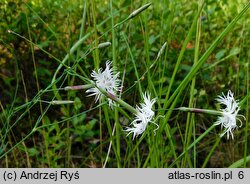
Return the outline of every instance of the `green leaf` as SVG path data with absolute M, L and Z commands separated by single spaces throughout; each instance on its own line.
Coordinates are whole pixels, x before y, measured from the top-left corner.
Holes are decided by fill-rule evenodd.
M 230 51 L 230 55 L 236 55 L 240 53 L 240 48 L 236 47 L 232 48 Z
M 76 97 L 74 101 L 74 107 L 77 111 L 78 110 L 82 107 L 82 104 L 80 98 Z
M 33 148 L 29 148 L 28 150 L 27 148 L 27 152 L 28 152 L 30 157 L 31 157 L 35 156 L 39 154 L 39 151 L 37 149 Z
M 249 162 L 250 162 L 250 155 L 245 158 L 246 159 L 243 158 L 235 162 L 231 165 L 230 164 L 229 168 L 236 168 L 241 167 L 244 163 L 244 161 Z
M 224 49 L 222 50 L 220 50 L 215 56 L 216 60 L 219 60 L 224 57 L 226 50 Z

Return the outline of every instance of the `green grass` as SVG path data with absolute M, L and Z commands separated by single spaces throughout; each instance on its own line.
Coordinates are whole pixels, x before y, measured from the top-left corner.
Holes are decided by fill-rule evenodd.
M 0 167 L 154 167 L 249 167 L 249 99 L 250 95 L 249 88 L 250 79 L 249 70 L 249 3 L 242 0 L 232 1 L 170 1 L 166 0 L 147 2 L 149 1 L 78 1 L 59 3 L 60 1 L 37 1 L 23 3 L 9 0 L 0 4 L 1 14 L 4 18 L 0 21 L 0 82 Z M 234 141 L 219 136 L 222 131 L 219 126 L 214 126 L 218 116 L 204 113 L 193 113 L 176 110 L 180 107 L 184 107 L 217 110 L 221 109 L 215 100 L 223 91 L 225 95 L 230 89 L 242 107 L 239 113 L 246 117 L 242 127 L 234 130 Z M 111 109 L 106 102 L 95 102 L 94 97 L 88 97 L 85 92 L 91 82 L 91 72 L 105 66 L 106 60 L 111 60 L 119 73 L 123 88 L 117 100 L 118 106 Z M 155 132 L 156 124 L 149 123 L 144 133 L 133 140 L 131 135 L 127 136 L 125 130 L 133 120 L 135 108 L 143 99 L 143 95 L 147 90 L 156 101 L 154 108 L 155 115 L 154 119 L 159 128 Z M 86 85 L 80 90 L 65 90 L 66 86 Z M 102 48 L 97 46 L 109 41 L 111 45 Z M 130 14 L 142 6 L 137 15 Z M 66 102 L 56 106 L 57 100 Z

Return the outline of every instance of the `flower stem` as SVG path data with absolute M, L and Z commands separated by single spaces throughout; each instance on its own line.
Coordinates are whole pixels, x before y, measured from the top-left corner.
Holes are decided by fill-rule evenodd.
M 111 99 L 119 104 L 131 112 L 135 114 L 137 114 L 137 110 L 133 107 L 124 101 L 112 94 L 107 92 L 104 90 L 100 88 L 99 88 L 96 86 L 99 90 L 102 94 L 103 93 L 106 97 Z
M 66 86 L 65 88 L 62 88 L 66 91 L 71 90 L 75 90 L 88 89 L 94 86 L 93 84 L 87 84 L 85 85 L 70 86 Z
M 110 93 L 105 92 L 107 93 L 105 94 L 106 96 L 119 104 L 124 107 L 131 112 L 135 114 L 137 114 L 137 110 L 133 107 L 124 101 L 119 98 L 118 98 L 112 94 Z
M 205 113 L 215 115 L 222 115 L 224 114 L 220 111 L 207 109 L 191 108 L 185 107 L 179 107 L 181 108 L 177 108 L 177 110 L 185 111 L 185 112 L 200 113 Z

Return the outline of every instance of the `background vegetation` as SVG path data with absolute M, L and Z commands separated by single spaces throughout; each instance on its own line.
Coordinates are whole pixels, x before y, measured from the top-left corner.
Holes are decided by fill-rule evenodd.
M 144 0 L 121 0 L 117 1 L 107 0 L 74 0 L 70 1 L 52 0 L 2 0 L 0 4 L 0 167 L 7 167 L 170 167 L 228 167 L 238 160 L 243 159 L 239 167 L 249 167 L 250 144 L 249 135 L 249 89 L 250 77 L 249 73 L 250 13 L 246 12 L 216 45 L 213 43 L 247 4 L 246 0 L 207 0 L 204 4 L 200 1 L 190 0 L 173 1 L 169 0 L 153 0 L 151 6 L 132 19 L 122 22 L 135 10 L 149 2 Z M 141 92 L 149 91 L 153 97 L 157 97 L 156 112 L 165 116 L 157 122 L 160 128 L 154 136 L 155 125 L 149 124 L 144 135 L 133 140 L 123 130 L 133 120 L 133 115 L 118 108 L 112 110 L 105 104 L 94 103 L 94 97 L 87 97 L 85 90 L 73 91 L 59 90 L 66 86 L 85 84 L 80 76 L 89 78 L 93 69 L 104 67 L 107 60 L 112 60 L 120 73 L 123 83 L 122 99 L 134 106 L 141 101 Z M 243 126 L 235 131 L 233 140 L 219 137 L 220 127 L 213 129 L 202 140 L 195 142 L 197 138 L 217 120 L 215 116 L 174 111 L 168 112 L 166 108 L 183 106 L 210 109 L 220 109 L 214 99 L 223 92 L 226 94 L 228 90 L 232 91 L 236 99 L 244 100 L 240 113 L 246 116 Z M 193 64 L 199 62 L 205 52 L 209 50 L 211 45 L 215 46 L 196 73 L 184 83 L 185 87 L 176 96 L 172 96 L 193 68 Z M 54 105 L 40 101 L 49 101 L 55 100 L 74 100 L 74 104 Z M 160 49 L 165 42 L 167 43 L 163 53 L 153 67 L 149 69 L 150 65 L 154 62 Z M 180 160 L 176 158 L 193 143 L 198 143 L 186 152 Z M 108 41 L 112 43 L 109 47 L 97 48 L 98 44 Z M 143 79 L 136 83 L 138 77 Z M 81 44 L 75 45 L 81 39 Z M 202 8 L 199 15 L 198 8 Z M 171 165 L 175 160 L 176 164 Z

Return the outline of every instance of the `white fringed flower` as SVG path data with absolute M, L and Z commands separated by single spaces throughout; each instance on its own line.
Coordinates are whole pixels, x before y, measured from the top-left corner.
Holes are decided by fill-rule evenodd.
M 121 87 L 118 85 L 120 85 L 119 72 L 115 74 L 115 69 L 110 67 L 112 63 L 111 61 L 107 61 L 106 64 L 106 68 L 103 72 L 101 67 L 98 71 L 94 71 L 91 73 L 91 77 L 94 79 L 96 87 L 91 88 L 86 91 L 87 93 L 91 93 L 91 94 L 87 96 L 91 96 L 95 95 L 95 101 L 97 102 L 99 99 L 102 100 L 106 97 L 105 96 L 98 88 L 99 88 L 114 96 L 117 96 L 117 92 L 121 90 Z M 108 97 L 109 106 L 111 107 L 114 105 L 113 101 L 109 98 Z
M 238 118 L 240 116 L 244 118 L 246 118 L 242 115 L 238 115 L 238 113 L 240 109 L 239 103 L 234 99 L 233 94 L 230 90 L 229 90 L 226 97 L 224 94 L 223 94 L 216 99 L 218 102 L 226 106 L 225 107 L 224 109 L 221 109 L 222 113 L 222 116 L 218 118 L 218 121 L 214 124 L 218 125 L 222 125 L 220 126 L 225 128 L 225 129 L 224 133 L 220 136 L 222 136 L 227 133 L 227 138 L 228 140 L 231 133 L 232 140 L 234 138 L 233 133 L 232 131 L 236 128 L 238 127 L 237 122 L 238 119 L 240 123 L 239 127 L 243 126 L 242 125 L 242 121 Z
M 154 116 L 154 112 L 152 109 L 153 105 L 156 101 L 156 99 L 150 99 L 150 95 L 146 93 L 143 96 L 144 103 L 141 103 L 140 106 L 136 106 L 137 113 L 134 115 L 136 116 L 134 120 L 131 124 L 134 126 L 132 127 L 127 127 L 126 131 L 128 132 L 127 136 L 132 133 L 133 133 L 133 139 L 144 132 L 146 128 L 148 123 L 151 122 L 151 121 Z

